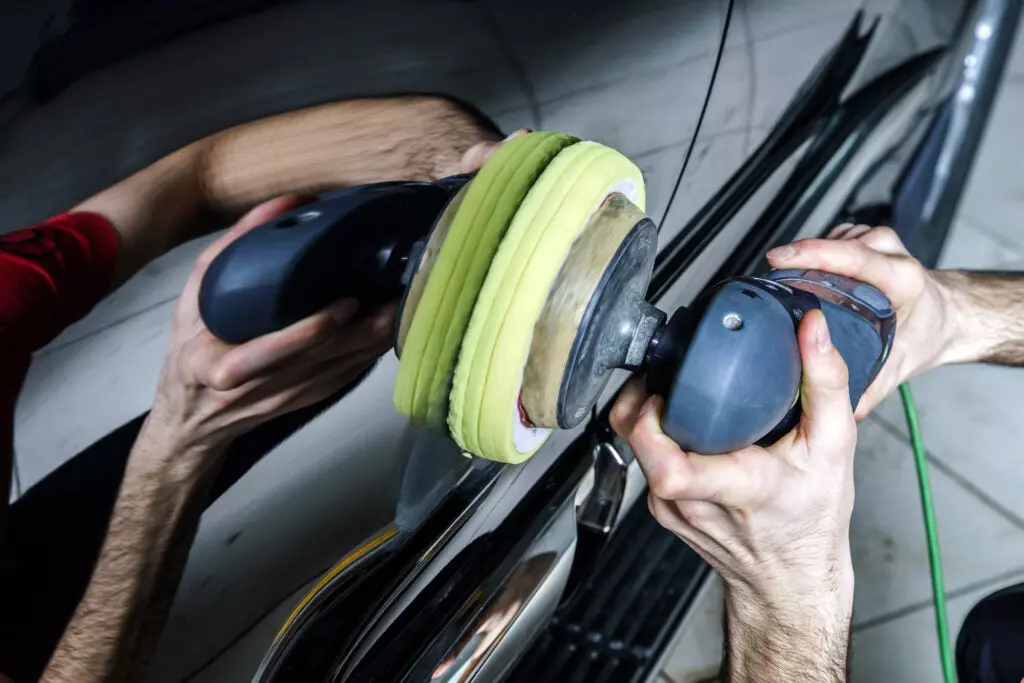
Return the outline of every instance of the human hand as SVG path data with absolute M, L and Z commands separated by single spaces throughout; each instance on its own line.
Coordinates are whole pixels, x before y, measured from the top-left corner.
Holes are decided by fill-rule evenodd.
M 302 203 L 298 197 L 282 197 L 257 206 L 199 256 L 176 307 L 170 343 L 147 426 L 147 433 L 155 429 L 177 448 L 163 449 L 169 454 L 221 448 L 234 438 L 271 418 L 321 401 L 350 382 L 390 348 L 395 314 L 394 306 L 386 308 L 358 322 L 350 322 L 358 309 L 355 300 L 340 300 L 324 310 L 286 328 L 239 345 L 226 344 L 210 333 L 203 323 L 198 308 L 198 294 L 204 273 L 216 256 L 234 240 L 255 227 Z
M 478 143 L 466 151 L 460 162 L 459 169 L 459 173 L 474 173 L 480 170 L 487 160 L 506 142 L 517 136 L 531 132 L 529 129 L 521 128 L 513 132 L 503 140 L 495 142 L 484 142 Z
M 807 239 L 768 251 L 768 261 L 775 268 L 800 268 L 820 270 L 856 279 L 876 287 L 888 297 L 896 313 L 896 331 L 889 357 L 856 406 L 856 418 L 861 420 L 902 383 L 915 375 L 949 361 L 948 354 L 952 346 L 955 325 L 950 293 L 941 273 L 928 270 L 907 251 L 897 235 L 891 228 L 844 224 L 832 230 L 826 239 Z
M 804 317 L 797 334 L 803 363 L 802 416 L 799 425 L 769 448 L 750 446 L 729 454 L 710 456 L 685 452 L 661 430 L 663 399 L 646 396 L 643 377 L 634 378 L 613 407 L 610 418 L 614 430 L 629 442 L 651 488 L 647 503 L 658 522 L 692 546 L 726 581 L 731 620 L 749 625 L 776 621 L 780 627 L 796 629 L 848 622 L 852 604 L 853 578 L 849 541 L 849 526 L 854 497 L 853 456 L 856 440 L 856 427 L 849 401 L 847 367 L 831 342 L 823 314 L 814 310 Z

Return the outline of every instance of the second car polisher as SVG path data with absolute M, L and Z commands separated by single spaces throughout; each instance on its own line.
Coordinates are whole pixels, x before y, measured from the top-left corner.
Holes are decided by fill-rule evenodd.
M 354 297 L 365 311 L 391 300 L 401 299 L 394 345 L 401 361 L 393 396 L 397 409 L 416 423 L 447 431 L 469 454 L 516 464 L 535 454 L 554 429 L 575 427 L 588 415 L 617 368 L 646 372 L 649 389 L 667 399 L 662 428 L 684 449 L 709 455 L 776 440 L 798 421 L 801 364 L 795 331 L 801 317 L 814 308 L 824 311 L 834 343 L 849 367 L 851 402 L 854 406 L 887 357 L 896 324 L 892 307 L 878 289 L 849 279 L 814 271 L 774 271 L 764 278 L 744 277 L 722 282 L 670 317 L 645 300 L 657 251 L 657 226 L 644 214 L 645 192 L 640 169 L 615 150 L 566 135 L 546 132 L 517 136 L 500 147 L 478 173 L 429 183 L 397 182 L 348 188 L 282 215 L 242 236 L 217 256 L 203 279 L 199 304 L 205 324 L 217 337 L 235 344 L 287 326 L 344 297 Z

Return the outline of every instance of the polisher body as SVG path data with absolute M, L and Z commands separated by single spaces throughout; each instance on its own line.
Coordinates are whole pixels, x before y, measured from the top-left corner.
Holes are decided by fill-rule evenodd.
M 795 425 L 800 413 L 801 364 L 795 329 L 808 310 L 823 310 L 834 342 L 849 367 L 851 404 L 855 405 L 887 357 L 895 326 L 893 310 L 882 293 L 863 283 L 814 271 L 776 271 L 764 278 L 736 278 L 710 289 L 691 306 L 667 316 L 645 300 L 657 252 L 657 227 L 643 212 L 644 190 L 640 170 L 612 149 L 556 133 L 532 133 L 505 143 L 478 174 L 425 183 L 387 183 L 346 189 L 277 218 L 238 239 L 215 259 L 201 284 L 200 311 L 210 331 L 235 344 L 286 326 L 343 297 L 355 297 L 366 311 L 388 300 L 401 299 L 395 346 L 401 361 L 395 392 L 395 406 L 414 422 L 446 431 L 470 453 L 509 463 L 522 462 L 537 450 L 553 429 L 574 427 L 588 416 L 617 368 L 646 372 L 650 391 L 666 397 L 663 429 L 685 449 L 706 454 L 724 453 L 755 443 L 771 443 Z
M 744 277 L 725 281 L 704 295 L 693 308 L 678 310 L 652 342 L 647 371 L 649 389 L 666 398 L 662 429 L 684 449 L 705 454 L 727 453 L 754 443 L 771 444 L 795 426 L 800 416 L 801 359 L 795 330 L 810 310 L 820 309 L 826 318 L 833 342 L 848 367 L 850 402 L 854 407 L 887 358 L 894 334 L 895 322 L 892 306 L 876 288 L 850 279 L 815 271 L 774 271 L 765 278 Z

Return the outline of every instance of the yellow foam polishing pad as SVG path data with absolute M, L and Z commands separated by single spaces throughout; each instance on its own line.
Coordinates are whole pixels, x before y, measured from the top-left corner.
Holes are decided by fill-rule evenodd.
M 416 423 L 445 429 L 453 370 L 470 316 L 491 262 L 518 209 L 532 187 L 559 152 L 578 141 L 571 136 L 544 132 L 517 136 L 500 147 L 469 184 L 435 259 L 404 339 L 398 375 L 394 390 L 394 402 L 397 410 Z
M 503 463 L 523 462 L 540 448 L 551 431 L 534 427 L 524 413 L 520 396 L 523 376 L 537 322 L 553 284 L 574 242 L 610 193 L 620 193 L 643 210 L 646 196 L 640 170 L 620 153 L 594 142 L 580 142 L 561 151 L 540 176 L 519 208 L 494 257 L 473 310 L 456 366 L 449 411 L 449 428 L 454 439 L 468 452 Z

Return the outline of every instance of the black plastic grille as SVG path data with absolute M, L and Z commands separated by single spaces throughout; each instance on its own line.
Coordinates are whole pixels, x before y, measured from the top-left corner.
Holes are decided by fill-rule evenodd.
M 540 635 L 508 679 L 514 683 L 542 683 L 548 681 L 563 683 L 632 683 L 644 680 L 658 662 L 709 568 L 686 544 L 658 525 L 642 501 L 636 504 L 623 521 L 588 579 L 569 604 L 562 608 L 545 632 Z

